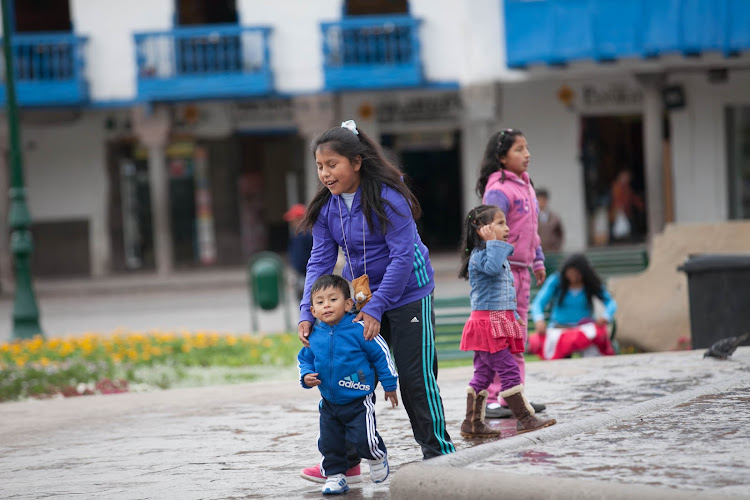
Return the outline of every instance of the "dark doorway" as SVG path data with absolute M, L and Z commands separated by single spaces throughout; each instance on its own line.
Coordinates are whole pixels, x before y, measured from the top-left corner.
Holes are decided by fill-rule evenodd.
M 642 118 L 639 114 L 618 116 L 590 116 L 581 118 L 581 161 L 584 171 L 584 186 L 588 224 L 589 244 L 595 246 L 644 242 L 647 236 L 645 188 L 643 150 Z
M 115 272 L 144 270 L 150 270 L 155 268 L 152 220 L 147 151 L 132 141 L 124 140 L 110 142 L 107 146 L 109 191 L 108 218 L 111 247 L 111 270 Z
M 431 251 L 455 251 L 460 239 L 462 212 L 460 165 L 460 133 L 450 131 L 446 132 L 383 135 L 383 145 L 395 152 L 404 171 L 408 177 L 407 182 L 421 204 L 423 216 L 417 223 L 421 238 Z
M 371 15 L 396 14 L 408 14 L 408 0 L 346 0 L 345 7 L 345 14 L 350 16 Z
M 70 32 L 72 28 L 70 16 L 69 4 L 68 0 L 16 0 L 14 4 L 15 26 L 16 31 L 20 33 L 25 32 Z
M 242 44 L 239 31 L 230 29 L 220 32 L 218 37 L 214 34 L 197 36 L 180 36 L 177 40 L 178 49 L 175 55 L 178 74 L 194 74 L 203 75 L 213 73 L 235 73 L 243 70 Z M 177 24 L 181 26 L 195 26 L 221 24 L 237 24 L 238 19 L 235 0 L 178 0 L 177 7 Z
M 61 43 L 46 41 L 36 42 L 32 48 L 27 45 L 18 46 L 14 47 L 17 77 L 19 81 L 56 79 L 61 80 L 69 79 L 74 76 L 75 67 L 74 46 L 68 43 Z M 72 28 L 68 0 L 17 0 L 14 4 L 14 13 L 15 29 L 18 33 L 71 32 Z
M 238 20 L 235 0 L 177 0 L 177 24 L 182 26 L 191 25 L 218 24 L 236 24 Z
M 242 157 L 238 181 L 240 224 L 240 234 L 244 256 L 248 258 L 258 251 L 267 250 L 278 252 L 286 252 L 289 235 L 289 225 L 283 219 L 283 215 L 292 203 L 299 202 L 299 179 L 303 178 L 301 170 L 303 163 L 302 157 L 306 154 L 304 141 L 292 133 L 253 133 L 240 135 Z M 294 183 L 289 181 L 293 178 L 297 179 Z

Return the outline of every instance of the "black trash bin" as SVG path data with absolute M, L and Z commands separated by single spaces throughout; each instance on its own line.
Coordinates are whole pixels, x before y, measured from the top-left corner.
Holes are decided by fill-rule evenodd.
M 698 349 L 710 347 L 714 342 L 723 338 L 739 335 L 750 330 L 750 254 L 695 254 L 689 256 L 685 263 L 676 269 L 687 273 L 688 279 L 689 301 L 692 347 Z

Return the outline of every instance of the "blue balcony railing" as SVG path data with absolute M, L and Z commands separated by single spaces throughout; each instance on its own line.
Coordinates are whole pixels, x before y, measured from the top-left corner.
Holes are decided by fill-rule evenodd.
M 84 74 L 85 58 L 83 52 L 88 39 L 68 33 L 35 33 L 14 34 L 11 41 L 13 56 L 17 101 L 20 106 L 65 106 L 82 104 L 88 101 L 88 85 Z M 4 55 L 0 52 L 0 73 L 2 80 L 0 87 L 0 105 L 4 106 L 6 101 L 5 70 Z
M 630 57 L 654 57 L 669 53 L 696 54 L 708 51 L 716 51 L 731 55 L 750 48 L 750 0 L 505 0 L 505 18 L 508 67 L 522 67 L 532 64 L 562 64 L 578 60 L 604 61 Z
M 202 98 L 235 97 L 269 94 L 273 89 L 273 84 L 268 39 L 271 29 L 266 27 L 242 27 L 234 25 L 213 25 L 197 27 L 180 27 L 170 31 L 141 33 L 135 34 L 139 98 L 146 100 L 176 100 Z
M 328 90 L 375 88 L 409 87 L 421 85 L 423 80 L 418 29 L 420 22 L 417 18 L 405 16 L 359 16 L 322 24 L 325 81 Z

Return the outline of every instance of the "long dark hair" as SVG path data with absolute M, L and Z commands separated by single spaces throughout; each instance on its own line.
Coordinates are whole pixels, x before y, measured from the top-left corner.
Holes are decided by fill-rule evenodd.
M 511 148 L 518 136 L 523 136 L 523 133 L 517 129 L 504 129 L 493 134 L 488 140 L 480 166 L 479 176 L 476 186 L 476 191 L 480 198 L 483 197 L 489 177 L 493 173 L 499 170 L 503 170 L 501 182 L 505 182 L 505 166 L 500 162 L 500 158 L 504 157 Z
M 323 133 L 313 144 L 312 153 L 314 157 L 317 149 L 325 145 L 337 154 L 345 157 L 354 164 L 361 157 L 360 180 L 362 209 L 370 231 L 374 232 L 373 214 L 377 219 L 384 234 L 390 222 L 386 213 L 385 204 L 396 210 L 390 201 L 382 199 L 381 192 L 383 184 L 395 189 L 404 197 L 411 208 L 412 217 L 416 220 L 421 217 L 421 208 L 417 199 L 404 182 L 404 174 L 387 156 L 380 145 L 369 138 L 363 131 L 358 129 L 358 135 L 346 127 L 334 127 Z M 309 204 L 300 226 L 301 230 L 308 230 L 313 227 L 323 206 L 330 199 L 331 193 L 326 186 L 322 185 Z
M 467 216 L 464 220 L 460 250 L 461 254 L 461 264 L 458 275 L 458 278 L 469 279 L 468 270 L 470 257 L 473 249 L 484 245 L 484 241 L 477 232 L 477 229 L 492 222 L 497 213 L 502 213 L 501 209 L 494 205 L 480 205 L 470 210 Z
M 589 262 L 585 255 L 580 253 L 576 253 L 569 256 L 563 263 L 560 268 L 560 288 L 559 292 L 558 303 L 562 304 L 563 299 L 570 286 L 569 281 L 565 274 L 567 269 L 573 268 L 579 271 L 582 277 L 583 285 L 589 307 L 592 308 L 593 304 L 592 300 L 594 296 L 604 301 L 603 285 L 600 278 Z

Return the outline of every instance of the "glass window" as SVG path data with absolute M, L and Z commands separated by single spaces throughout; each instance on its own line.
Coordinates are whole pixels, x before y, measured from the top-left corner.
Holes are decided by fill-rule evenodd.
M 750 219 L 750 106 L 741 106 L 726 109 L 727 129 L 728 172 L 729 202 L 729 219 Z

